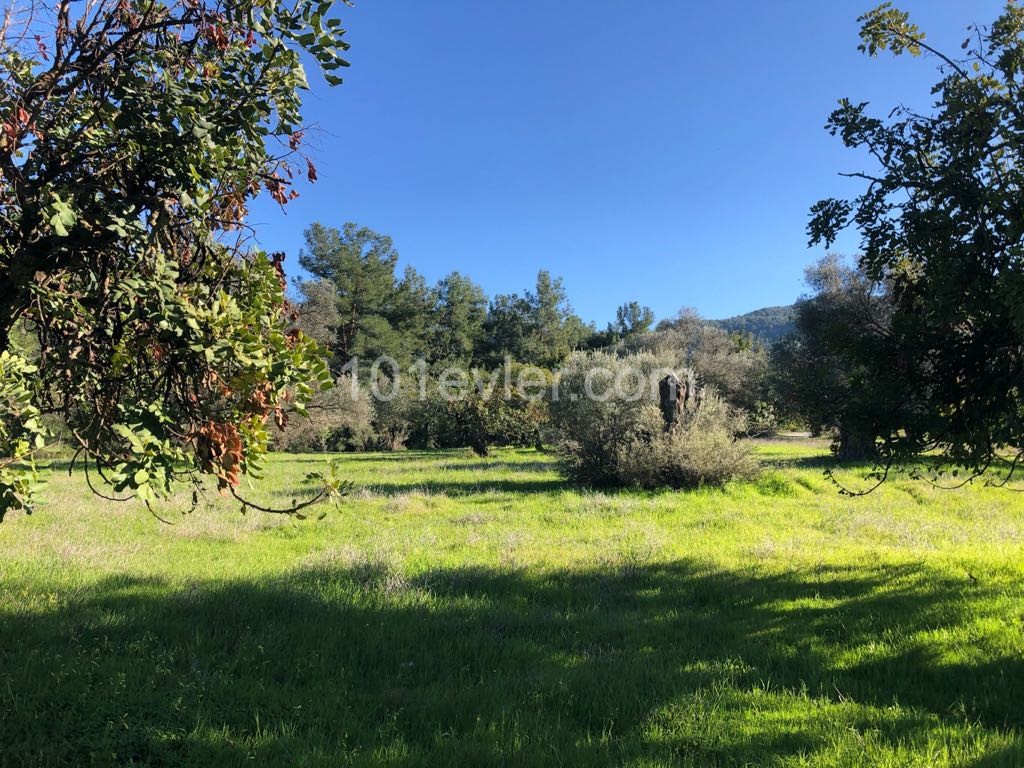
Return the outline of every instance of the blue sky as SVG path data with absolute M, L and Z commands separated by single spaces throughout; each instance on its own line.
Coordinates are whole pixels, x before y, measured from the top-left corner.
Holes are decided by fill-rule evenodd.
M 335 226 L 351 219 L 392 236 L 405 264 L 412 264 L 432 282 L 455 269 L 469 275 L 491 294 L 528 289 L 541 267 L 563 276 L 574 308 L 603 327 L 620 303 L 634 299 L 651 306 L 660 319 L 687 305 L 714 319 L 791 301 L 802 292 L 802 269 L 822 253 L 805 247 L 808 206 L 821 197 L 855 193 L 859 186 L 836 173 L 861 167 L 857 157 L 822 129 L 839 96 L 874 103 L 882 116 L 899 102 L 926 108 L 936 75 L 933 61 L 883 56 L 873 60 L 857 52 L 857 16 L 875 4 L 870 0 L 723 0 L 712 4 L 684 0 L 541 0 L 513 3 L 490 0 L 358 0 L 355 8 L 342 8 L 352 64 L 342 85 L 331 89 L 313 72 L 304 113 L 318 127 L 308 145 L 321 177 L 282 212 L 266 199 L 254 206 L 252 218 L 264 248 L 287 251 L 290 274 L 297 274 L 303 229 L 315 220 Z M 1002 4 L 996 0 L 918 0 L 896 3 L 910 12 L 934 44 L 958 53 L 967 23 L 992 21 Z M 857 245 L 852 237 L 836 249 L 851 253 Z

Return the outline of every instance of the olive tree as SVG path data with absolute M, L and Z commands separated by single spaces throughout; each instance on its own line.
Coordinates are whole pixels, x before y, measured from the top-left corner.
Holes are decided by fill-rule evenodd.
M 833 437 L 833 452 L 842 460 L 876 459 L 877 440 L 894 430 L 912 401 L 904 396 L 901 371 L 889 364 L 892 358 L 890 347 L 891 304 L 886 287 L 869 279 L 862 271 L 832 254 L 806 270 L 806 281 L 812 292 L 795 303 L 794 331 L 772 347 L 772 383 L 778 399 L 777 407 L 783 415 L 807 424 L 815 434 L 826 433 Z

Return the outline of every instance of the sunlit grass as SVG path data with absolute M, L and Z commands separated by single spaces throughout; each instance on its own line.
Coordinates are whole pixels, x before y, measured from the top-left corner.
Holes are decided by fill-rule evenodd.
M 0 765 L 564 765 L 1011 766 L 1024 765 L 1024 497 L 978 484 L 952 493 L 901 477 L 863 499 L 840 496 L 825 476 L 821 445 L 779 442 L 758 448 L 767 470 L 757 482 L 688 493 L 589 492 L 565 487 L 546 454 L 506 449 L 485 460 L 460 451 L 353 455 L 341 459 L 358 489 L 320 522 L 239 513 L 237 504 L 218 499 L 187 516 L 185 499 L 159 511 L 176 524 L 165 525 L 135 505 L 117 505 L 89 496 L 79 477 L 53 476 L 48 505 L 32 517 L 9 516 L 0 533 Z M 275 457 L 252 498 L 281 504 L 310 491 L 301 480 L 320 457 Z M 844 484 L 865 484 L 866 467 L 838 473 Z

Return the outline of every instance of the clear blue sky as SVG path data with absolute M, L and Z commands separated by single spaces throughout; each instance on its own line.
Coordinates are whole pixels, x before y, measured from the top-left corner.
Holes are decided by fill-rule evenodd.
M 712 4 L 687 0 L 533 0 L 527 3 L 486 0 L 358 0 L 355 8 L 341 8 L 351 47 L 344 84 L 332 89 L 311 72 L 305 117 L 321 127 L 310 143 L 321 181 L 298 186 L 301 196 L 282 212 L 266 199 L 255 206 L 252 217 L 264 248 L 287 251 L 290 273 L 295 276 L 303 229 L 315 220 L 334 226 L 353 220 L 392 236 L 405 264 L 412 264 L 432 282 L 454 269 L 470 275 L 491 295 L 530 288 L 539 268 L 562 276 L 576 311 L 603 327 L 621 302 L 638 299 L 664 317 L 687 305 L 714 319 L 793 300 L 802 292 L 802 268 L 822 254 L 805 246 L 808 206 L 823 196 L 855 192 L 857 183 L 836 176 L 861 164 L 822 128 L 839 96 L 872 102 L 883 115 L 898 102 L 927 108 L 936 72 L 932 60 L 869 58 L 857 52 L 857 15 L 876 4 L 871 0 L 723 0 Z M 933 43 L 958 53 L 967 23 L 992 21 L 1002 4 L 996 0 L 915 0 L 896 3 L 911 12 Z M 853 251 L 852 238 L 839 249 Z

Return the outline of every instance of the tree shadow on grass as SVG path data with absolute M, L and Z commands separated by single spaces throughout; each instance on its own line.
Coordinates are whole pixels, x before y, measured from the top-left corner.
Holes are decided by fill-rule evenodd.
M 859 460 L 853 461 L 841 461 L 831 454 L 824 453 L 820 454 L 791 456 L 787 455 L 772 455 L 768 457 L 758 457 L 765 466 L 783 469 L 796 469 L 845 470 L 868 473 L 874 469 L 874 464 L 870 461 Z
M 561 479 L 535 480 L 513 479 L 478 480 L 434 480 L 405 483 L 400 482 L 388 483 L 367 483 L 365 487 L 376 495 L 393 496 L 413 492 L 461 497 L 492 493 L 509 494 L 528 494 L 549 493 L 564 490 L 570 487 Z
M 303 454 L 273 453 L 273 459 L 275 463 L 295 463 L 308 464 L 312 461 L 320 461 L 331 458 L 341 458 L 346 463 L 360 464 L 365 463 L 390 463 L 397 464 L 410 461 L 432 461 L 449 460 L 458 457 L 464 453 L 456 450 L 448 451 L 426 450 L 404 450 L 393 452 L 331 452 Z
M 177 584 L 131 577 L 111 578 L 81 590 L 66 609 L 0 616 L 0 764 L 281 765 L 586 765 L 637 762 L 696 766 L 763 765 L 785 757 L 829 755 L 837 740 L 868 731 L 883 748 L 922 748 L 934 729 L 977 748 L 978 736 L 1024 728 L 1024 662 L 1019 658 L 992 659 L 981 665 L 940 661 L 914 634 L 971 622 L 988 596 L 983 587 L 966 588 L 925 570 L 820 568 L 813 573 L 778 575 L 716 570 L 692 562 L 539 573 L 478 568 L 438 569 L 410 577 L 382 562 L 311 566 L 271 581 Z
M 831 454 L 797 456 L 775 455 L 760 458 L 763 466 L 781 469 L 820 469 L 823 473 L 828 470 L 854 473 L 865 477 L 870 473 L 879 471 L 879 465 L 870 460 L 851 460 L 841 461 Z M 940 456 L 925 455 L 916 457 L 912 463 L 906 465 L 892 466 L 887 479 L 892 482 L 902 479 L 912 479 L 914 473 L 922 473 L 926 478 L 951 467 Z M 1008 461 L 997 461 L 988 471 L 986 477 L 997 481 L 1005 476 L 1011 465 Z M 950 478 L 944 481 L 946 485 L 957 486 L 957 479 Z M 961 476 L 965 477 L 968 473 L 961 469 Z
M 556 470 L 557 465 L 550 461 L 525 461 L 511 462 L 498 459 L 460 462 L 444 466 L 446 471 L 463 472 L 509 472 L 532 473 L 549 473 Z
M 971 768 L 1020 768 L 1024 759 L 1024 737 L 1018 736 L 1014 745 L 1006 748 L 989 752 L 970 764 Z
M 515 478 L 476 480 L 452 478 L 454 479 L 443 479 L 378 482 L 371 481 L 357 484 L 357 490 L 363 490 L 378 496 L 391 497 L 414 493 L 460 497 L 473 496 L 483 494 L 541 494 L 561 491 L 571 488 L 566 482 L 558 478 L 544 479 L 521 479 Z M 300 499 L 311 494 L 315 487 L 310 484 L 301 484 L 293 487 L 273 490 L 274 498 Z

